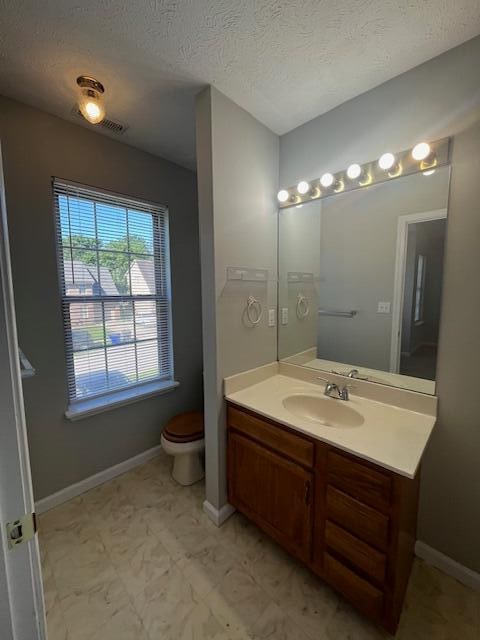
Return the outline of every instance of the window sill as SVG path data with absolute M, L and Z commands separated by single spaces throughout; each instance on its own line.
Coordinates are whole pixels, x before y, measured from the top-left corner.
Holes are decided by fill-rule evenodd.
M 169 392 L 179 386 L 179 382 L 171 380 L 167 381 L 163 380 L 148 383 L 132 388 L 120 390 L 120 391 L 96 398 L 81 400 L 70 405 L 65 413 L 65 417 L 71 421 L 75 421 L 145 399 L 157 395 Z

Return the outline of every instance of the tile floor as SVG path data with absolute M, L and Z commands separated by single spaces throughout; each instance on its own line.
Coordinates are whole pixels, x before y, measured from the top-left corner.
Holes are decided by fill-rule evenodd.
M 235 514 L 220 528 L 216 528 L 202 512 L 204 487 L 201 482 L 191 488 L 178 487 L 170 478 L 168 458 L 161 456 L 39 517 L 39 521 L 49 640 L 290 640 L 375 640 L 389 637 L 374 627 L 318 579 L 286 554 L 240 514 Z M 425 564 L 416 561 L 397 638 L 403 640 L 480 640 L 480 595 Z

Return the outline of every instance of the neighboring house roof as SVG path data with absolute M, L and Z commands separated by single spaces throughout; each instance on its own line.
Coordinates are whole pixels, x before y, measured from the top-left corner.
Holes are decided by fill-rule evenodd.
M 66 286 L 85 286 L 94 284 L 96 281 L 86 264 L 80 261 L 76 261 L 64 260 L 64 277 Z
M 99 267 L 100 276 L 100 280 L 101 288 L 105 296 L 106 295 L 118 295 L 119 292 L 115 284 L 110 271 L 107 267 Z
M 145 287 L 148 290 L 144 293 L 156 294 L 154 264 L 153 260 L 149 260 L 135 259 L 132 263 L 130 267 L 132 282 L 132 292 L 134 293 Z
M 67 290 L 72 287 L 91 286 L 98 285 L 104 295 L 118 295 L 119 293 L 108 268 L 104 267 L 100 267 L 100 282 L 98 282 L 98 275 L 96 267 L 84 263 L 80 261 L 74 261 L 64 260 L 64 272 L 65 286 Z

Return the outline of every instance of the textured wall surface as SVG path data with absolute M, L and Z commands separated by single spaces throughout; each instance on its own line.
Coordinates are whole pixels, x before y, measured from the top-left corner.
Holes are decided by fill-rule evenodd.
M 69 119 L 75 97 L 75 78 L 81 74 L 95 75 L 106 85 L 109 116 L 127 122 L 130 128 L 125 137 L 128 142 L 188 166 L 194 167 L 194 94 L 210 83 L 278 134 L 283 133 L 361 93 L 477 35 L 480 31 L 478 0 L 408 2 L 404 0 L 282 0 L 168 0 L 125 2 L 114 0 L 50 0 L 4 0 L 0 3 L 1 21 L 0 92 Z
M 8 99 L 0 98 L 0 136 L 3 153 L 16 309 L 20 344 L 37 371 L 36 376 L 25 381 L 24 391 L 35 498 L 39 499 L 133 456 L 159 443 L 161 428 L 170 417 L 182 411 L 202 407 L 201 313 L 196 185 L 195 175 L 190 171 Z M 51 176 L 56 176 L 169 206 L 171 249 L 175 374 L 182 385 L 172 392 L 71 423 L 64 418 L 67 401 L 66 368 L 61 308 L 57 272 Z
M 469 42 L 315 119 L 281 138 L 280 171 L 283 184 L 294 184 L 299 177 L 317 176 L 327 169 L 334 171 L 344 168 L 353 161 L 361 162 L 377 157 L 387 149 L 405 149 L 423 138 L 432 139 L 445 135 L 454 135 L 442 307 L 437 374 L 437 391 L 439 398 L 439 418 L 423 463 L 419 533 L 419 539 L 474 570 L 480 571 L 480 482 L 478 455 L 480 448 L 480 396 L 478 392 L 480 289 L 476 283 L 480 269 L 480 98 L 478 71 L 480 64 L 480 37 Z

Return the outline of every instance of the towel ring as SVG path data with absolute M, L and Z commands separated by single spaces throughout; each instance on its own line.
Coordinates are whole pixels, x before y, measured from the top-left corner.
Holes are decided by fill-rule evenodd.
M 262 318 L 263 312 L 261 304 L 254 296 L 250 295 L 247 300 L 247 304 L 246 311 L 247 317 L 251 325 L 255 326 L 259 324 Z
M 308 300 L 305 295 L 299 293 L 297 297 L 296 311 L 298 319 L 305 319 L 309 314 L 309 304 Z

